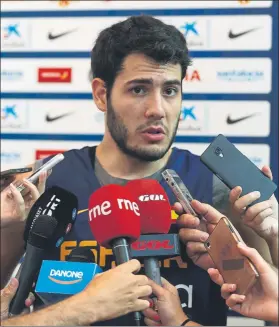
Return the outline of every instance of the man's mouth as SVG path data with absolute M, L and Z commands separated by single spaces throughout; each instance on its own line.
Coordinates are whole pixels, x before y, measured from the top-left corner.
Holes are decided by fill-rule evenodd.
M 156 134 L 165 134 L 165 132 L 163 128 L 161 127 L 150 127 L 146 129 L 141 133 Z
M 165 137 L 165 133 L 164 129 L 160 126 L 152 126 L 154 127 L 150 127 L 142 131 L 142 134 L 145 139 L 149 142 L 157 142 L 162 141 Z

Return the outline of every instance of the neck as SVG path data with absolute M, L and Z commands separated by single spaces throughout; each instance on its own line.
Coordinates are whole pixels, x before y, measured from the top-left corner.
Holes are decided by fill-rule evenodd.
M 126 154 L 120 149 L 112 139 L 110 140 L 105 136 L 104 138 L 96 150 L 96 155 L 99 161 L 102 166 L 111 176 L 126 179 L 132 179 L 143 178 L 152 175 L 165 166 L 169 158 L 171 153 L 171 149 L 166 153 L 164 157 L 156 161 L 150 162 L 143 161 Z

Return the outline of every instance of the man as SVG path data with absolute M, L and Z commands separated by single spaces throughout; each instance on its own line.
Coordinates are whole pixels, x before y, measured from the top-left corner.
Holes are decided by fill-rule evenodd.
M 271 261 L 266 242 L 256 235 L 252 229 L 272 240 L 274 230 L 264 228 L 262 222 L 271 215 L 278 215 L 273 209 L 278 204 L 275 200 L 244 212 L 243 209 L 257 198 L 258 194 L 240 197 L 240 189 L 235 189 L 229 194 L 228 189 L 212 175 L 210 171 L 200 162 L 199 158 L 188 151 L 171 148 L 179 124 L 182 96 L 182 82 L 190 62 L 185 37 L 175 28 L 149 16 L 140 16 L 130 18 L 106 29 L 101 32 L 92 51 L 92 88 L 94 100 L 99 110 L 104 113 L 106 122 L 104 138 L 98 147 L 86 147 L 80 150 L 73 150 L 65 153 L 65 160 L 56 166 L 47 181 L 47 187 L 58 185 L 69 190 L 78 196 L 80 211 L 74 227 L 53 258 L 65 260 L 71 249 L 77 246 L 90 246 L 95 256 L 96 262 L 104 269 L 109 269 L 114 264 L 111 250 L 102 248 L 96 243 L 88 225 L 88 198 L 95 190 L 106 184 L 125 184 L 128 180 L 148 177 L 159 180 L 168 194 L 171 204 L 175 203 L 176 199 L 161 178 L 161 172 L 167 168 L 175 169 L 187 186 L 195 199 L 213 205 L 223 212 L 227 210 L 229 196 L 236 215 L 227 214 L 251 246 L 257 247 L 267 260 Z M 210 280 L 206 270 L 214 266 L 201 242 L 207 238 L 211 228 L 217 221 L 211 221 L 209 225 L 201 224 L 200 231 L 196 228 L 200 223 L 185 215 L 180 215 L 178 226 L 174 217 L 170 232 L 178 232 L 179 226 L 181 239 L 188 246 L 182 248 L 182 256 L 163 261 L 160 274 L 179 289 L 183 309 L 197 322 L 206 325 L 225 325 L 227 310 L 225 303 L 220 295 L 220 288 Z M 134 325 L 133 316 L 107 322 L 106 325 Z M 272 224 L 277 224 L 277 216 L 272 217 Z M 258 217 L 263 208 L 268 211 L 262 216 Z M 274 242 L 270 240 L 270 248 L 275 249 Z M 177 203 L 176 210 L 181 213 L 181 208 Z M 271 174 L 269 168 L 265 168 L 265 173 Z M 245 224 L 249 221 L 249 229 Z
M 1 326 L 83 326 L 92 323 L 114 318 L 132 312 L 144 310 L 150 306 L 149 301 L 141 298 L 147 297 L 152 293 L 152 289 L 149 284 L 150 282 L 146 276 L 140 275 L 135 275 L 141 268 L 140 262 L 136 260 L 132 260 L 111 270 L 96 276 L 83 291 L 63 301 L 33 313 L 4 320 L 1 319 Z M 2 306 L 2 291 L 1 293 L 1 308 Z

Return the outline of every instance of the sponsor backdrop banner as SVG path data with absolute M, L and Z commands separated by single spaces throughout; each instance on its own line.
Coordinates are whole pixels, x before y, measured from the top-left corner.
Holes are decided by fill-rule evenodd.
M 177 27 L 186 37 L 193 63 L 183 81 L 183 98 L 180 122 L 175 144 L 198 154 L 202 152 L 215 136 L 221 133 L 228 137 L 247 157 L 260 167 L 264 164 L 270 164 L 276 181 L 278 184 L 278 95 L 278 2 L 265 0 L 197 1 L 125 1 L 106 0 L 102 1 L 1 1 L 1 169 L 21 166 L 48 155 L 73 148 L 80 148 L 86 145 L 98 144 L 104 131 L 104 118 L 93 102 L 91 92 L 90 51 L 100 31 L 105 28 L 130 16 L 145 13 L 151 15 Z
M 91 92 L 90 52 L 99 32 L 103 29 L 132 15 L 149 14 L 177 27 L 184 35 L 187 40 L 193 62 L 183 81 L 183 99 L 179 127 L 174 146 L 187 149 L 200 155 L 219 132 L 226 136 L 253 162 L 260 168 L 265 164 L 271 165 L 276 184 L 278 181 L 278 1 L 241 0 L 221 1 L 127 1 L 105 0 L 103 1 L 1 1 L 1 170 L 23 166 L 44 157 L 71 149 L 99 144 L 104 131 L 104 118 L 93 102 Z M 246 324 L 234 321 L 230 318 L 229 324 Z

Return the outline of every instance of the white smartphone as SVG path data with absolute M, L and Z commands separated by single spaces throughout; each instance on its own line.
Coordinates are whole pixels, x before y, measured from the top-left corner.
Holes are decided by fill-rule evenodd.
M 51 169 L 60 162 L 64 159 L 64 155 L 61 153 L 55 156 L 43 165 L 31 175 L 27 178 L 28 181 L 34 184 L 38 181 L 40 175 L 43 171 L 47 171 Z M 25 185 L 21 184 L 17 186 L 17 190 L 18 190 L 22 193 L 25 189 Z

